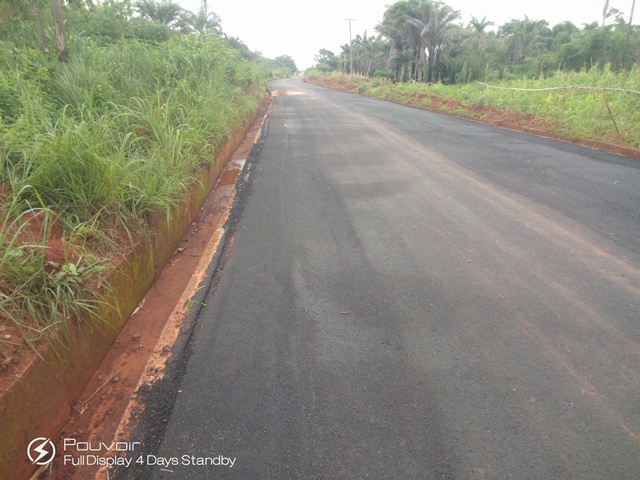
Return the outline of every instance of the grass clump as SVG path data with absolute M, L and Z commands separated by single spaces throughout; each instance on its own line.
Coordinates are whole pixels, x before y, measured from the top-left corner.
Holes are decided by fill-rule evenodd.
M 40 207 L 23 209 L 15 196 L 14 200 L 4 205 L 4 214 L 0 228 L 0 311 L 3 345 L 20 339 L 37 351 L 34 344 L 44 336 L 54 345 L 60 345 L 59 341 L 70 338 L 70 329 L 81 322 L 104 322 L 98 308 L 104 303 L 95 296 L 95 290 L 99 289 L 103 275 L 107 270 L 106 263 L 91 256 L 80 256 L 71 248 L 67 248 L 60 234 L 55 213 L 48 209 Z
M 7 345 L 7 338 L 21 337 L 31 344 L 49 332 L 55 332 L 54 338 L 65 338 L 74 319 L 99 321 L 100 300 L 94 295 L 108 269 L 108 262 L 95 260 L 122 246 L 122 239 L 144 235 L 149 221 L 158 215 L 167 216 L 189 190 L 201 168 L 215 161 L 214 154 L 238 127 L 258 106 L 262 96 L 259 73 L 235 50 L 226 47 L 220 38 L 175 35 L 163 42 L 152 43 L 134 39 L 112 39 L 111 43 L 76 35 L 70 44 L 70 59 L 66 64 L 50 60 L 34 50 L 0 41 L 0 198 L 0 306 L 0 350 Z M 64 240 L 66 256 L 51 260 L 53 229 L 59 229 Z

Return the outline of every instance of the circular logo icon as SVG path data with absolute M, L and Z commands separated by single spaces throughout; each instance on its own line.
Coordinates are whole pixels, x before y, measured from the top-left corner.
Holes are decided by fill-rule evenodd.
M 50 438 L 39 437 L 32 440 L 27 447 L 27 454 L 32 463 L 36 465 L 46 465 L 53 460 L 56 452 L 55 446 Z

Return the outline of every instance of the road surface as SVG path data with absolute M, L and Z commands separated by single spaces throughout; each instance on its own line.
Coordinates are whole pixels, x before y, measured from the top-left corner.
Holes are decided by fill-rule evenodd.
M 249 175 L 236 200 L 229 241 L 187 350 L 180 353 L 185 369 L 169 380 L 175 401 L 150 414 L 147 468 L 138 467 L 132 478 L 343 479 L 640 479 L 640 162 L 596 151 L 313 86 L 291 79 L 271 83 L 277 93 L 263 136 L 247 164 Z M 217 457 L 217 466 L 193 465 Z

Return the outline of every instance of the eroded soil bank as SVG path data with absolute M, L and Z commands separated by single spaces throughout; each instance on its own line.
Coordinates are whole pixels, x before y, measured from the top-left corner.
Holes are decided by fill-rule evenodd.
M 112 435 L 131 396 L 160 334 L 192 276 L 206 246 L 213 244 L 225 217 L 226 205 L 233 196 L 233 174 L 240 171 L 235 161 L 227 161 L 245 154 L 252 147 L 245 140 L 247 134 L 256 124 L 260 125 L 270 105 L 269 95 L 254 116 L 240 127 L 218 155 L 213 166 L 204 170 L 185 203 L 172 212 L 169 222 L 159 222 L 149 239 L 128 256 L 114 275 L 114 288 L 120 308 L 120 316 L 111 320 L 114 327 L 81 332 L 74 341 L 73 347 L 59 358 L 43 344 L 40 358 L 28 349 L 16 350 L 10 367 L 0 372 L 0 410 L 0 431 L 5 432 L 0 438 L 0 478 L 28 479 L 37 469 L 26 456 L 26 446 L 36 437 L 60 439 L 63 434 L 83 441 L 96 435 L 102 438 Z M 54 463 L 38 470 L 44 472 L 45 478 L 68 478 L 74 471 L 59 469 L 53 474 Z M 160 291 L 149 290 L 152 284 L 163 286 Z M 209 196 L 216 184 L 218 189 Z M 181 305 L 184 312 L 189 305 Z

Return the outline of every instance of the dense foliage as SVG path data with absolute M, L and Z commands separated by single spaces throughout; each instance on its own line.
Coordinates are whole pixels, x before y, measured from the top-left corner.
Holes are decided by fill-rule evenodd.
M 606 9 L 602 24 L 596 22 L 579 27 L 567 21 L 551 27 L 546 20 L 534 20 L 527 17 L 497 27 L 486 18 L 480 19 L 473 18 L 467 25 L 459 24 L 460 13 L 442 1 L 434 0 L 399 0 L 388 7 L 377 29 L 377 35 L 357 35 L 351 45 L 345 44 L 337 55 L 329 50 L 321 50 L 316 58 L 316 69 L 327 72 L 334 71 L 389 78 L 398 81 L 418 81 L 450 83 L 466 83 L 472 81 L 492 81 L 500 79 L 549 76 L 558 71 L 577 71 L 608 65 L 615 71 L 628 69 L 640 60 L 640 28 L 631 25 L 623 13 L 614 8 Z
M 55 11 L 47 0 L 13 0 L 0 8 L 0 348 L 20 336 L 30 341 L 46 330 L 65 330 L 68 319 L 96 316 L 99 304 L 93 297 L 98 275 L 107 264 L 96 260 L 138 235 L 144 235 L 146 223 L 155 215 L 165 215 L 181 200 L 201 167 L 214 161 L 215 152 L 258 105 L 264 93 L 263 79 L 277 75 L 290 75 L 296 69 L 292 59 L 284 55 L 271 61 L 249 50 L 239 39 L 224 36 L 217 15 L 202 11 L 195 15 L 168 1 L 141 0 L 134 4 L 112 0 L 99 4 L 75 0 L 64 7 L 64 32 L 55 27 Z M 46 252 L 56 229 L 64 231 L 65 258 L 53 261 Z

